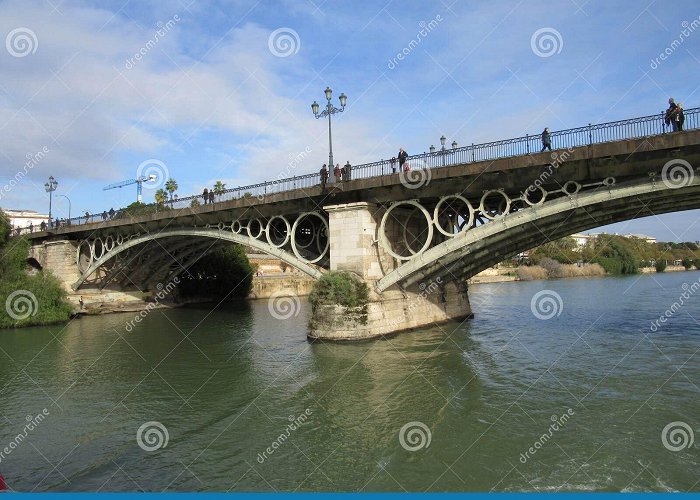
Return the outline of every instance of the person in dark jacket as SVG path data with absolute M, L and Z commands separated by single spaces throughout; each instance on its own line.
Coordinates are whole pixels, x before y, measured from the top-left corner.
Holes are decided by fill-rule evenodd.
M 344 165 L 344 169 L 346 173 L 346 180 L 349 181 L 351 180 L 351 165 L 348 160 L 347 162 L 346 160 L 346 164 Z
M 209 196 L 208 194 L 209 199 L 209 203 L 212 204 L 215 202 L 215 194 L 214 190 L 210 190 L 212 191 L 209 191 Z
M 683 108 L 681 103 L 677 103 L 676 111 L 674 117 L 675 123 L 676 125 L 675 130 L 678 131 L 683 131 L 684 117 Z
M 542 133 L 541 138 L 542 143 L 542 147 L 541 152 L 545 151 L 545 149 L 549 149 L 551 152 L 551 136 L 548 128 L 546 127 Z
M 322 168 L 320 170 L 320 177 L 321 185 L 322 189 L 324 189 L 326 185 L 328 178 L 328 172 L 327 165 L 323 164 Z
M 403 166 L 406 162 L 409 156 L 407 152 L 402 148 L 400 148 L 399 151 L 398 156 L 399 166 L 401 171 L 404 171 Z
M 670 97 L 668 101 L 670 107 L 666 110 L 664 119 L 666 126 L 671 125 L 673 131 L 677 131 L 677 124 L 675 119 L 676 109 L 677 111 L 677 106 L 674 101 L 674 97 Z
M 205 187 L 202 194 L 204 204 L 207 204 L 209 199 L 209 192 L 208 188 Z

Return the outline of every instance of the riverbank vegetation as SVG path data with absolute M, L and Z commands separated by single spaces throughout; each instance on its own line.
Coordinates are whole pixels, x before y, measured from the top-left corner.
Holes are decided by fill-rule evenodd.
M 657 272 L 663 272 L 668 265 L 682 265 L 687 269 L 700 269 L 700 248 L 696 242 L 675 243 L 671 242 L 650 242 L 642 238 L 602 234 L 590 238 L 586 245 L 579 245 L 573 237 L 567 237 L 547 243 L 528 252 L 521 261 L 513 265 L 521 264 L 516 271 L 520 279 L 537 279 L 582 276 L 594 276 L 602 274 L 621 275 L 638 273 L 642 267 L 655 267 Z
M 236 244 L 231 244 L 222 248 L 215 250 L 201 258 L 186 271 L 179 276 L 178 294 L 183 300 L 192 298 L 230 301 L 248 296 L 252 289 L 252 281 L 255 268 L 249 261 L 243 246 Z
M 0 328 L 20 327 L 36 325 L 43 325 L 68 321 L 72 309 L 66 298 L 66 293 L 56 278 L 46 271 L 35 270 L 30 267 L 27 260 L 29 254 L 30 242 L 24 237 L 9 239 L 10 225 L 5 215 L 0 210 Z

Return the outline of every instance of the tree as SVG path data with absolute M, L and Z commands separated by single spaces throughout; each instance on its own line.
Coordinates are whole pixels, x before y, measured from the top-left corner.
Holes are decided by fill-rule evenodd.
M 655 269 L 657 273 L 661 273 L 665 271 L 667 264 L 665 260 L 658 260 L 655 265 Z
M 198 198 L 194 197 L 196 198 L 192 198 L 190 205 L 190 207 L 195 208 L 201 206 L 200 202 L 199 202 Z
M 693 266 L 693 262 L 692 260 L 688 258 L 684 258 L 683 260 L 682 258 L 682 264 L 686 270 L 688 270 Z
M 169 193 L 169 197 L 172 201 L 173 195 L 178 188 L 178 184 L 177 183 L 173 178 L 169 178 L 165 185 L 165 190 Z
M 213 190 L 216 196 L 219 197 L 224 193 L 226 184 L 221 182 L 223 181 L 217 180 L 213 188 Z
M 164 204 L 168 197 L 167 193 L 164 189 L 160 189 L 156 191 L 155 195 L 155 199 L 156 203 L 161 205 Z

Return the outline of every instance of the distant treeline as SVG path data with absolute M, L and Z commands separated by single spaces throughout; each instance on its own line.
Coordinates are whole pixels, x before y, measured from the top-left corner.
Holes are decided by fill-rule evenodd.
M 590 239 L 586 245 L 579 246 L 574 238 L 566 237 L 543 245 L 532 250 L 524 264 L 529 265 L 540 265 L 544 259 L 551 259 L 562 264 L 598 264 L 609 274 L 636 274 L 641 267 L 656 267 L 658 271 L 663 271 L 667 264 L 671 265 L 678 260 L 687 270 L 694 267 L 700 269 L 700 249 L 695 242 L 686 242 L 682 243 L 664 242 L 651 243 L 641 238 L 602 234 Z

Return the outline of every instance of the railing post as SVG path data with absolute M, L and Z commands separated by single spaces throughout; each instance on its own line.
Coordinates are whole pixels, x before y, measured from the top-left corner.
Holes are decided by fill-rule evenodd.
M 526 134 L 526 154 L 530 154 L 529 145 L 529 134 Z
M 661 115 L 661 121 L 662 129 L 662 133 L 664 133 L 666 132 L 665 127 L 665 112 L 666 111 L 662 110 Z
M 593 141 L 592 140 L 592 124 L 590 123 L 588 124 L 589 140 L 589 146 L 592 145 Z
M 471 148 L 472 164 L 475 160 L 474 143 L 471 144 Z

